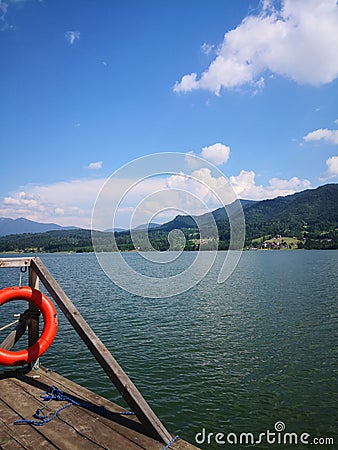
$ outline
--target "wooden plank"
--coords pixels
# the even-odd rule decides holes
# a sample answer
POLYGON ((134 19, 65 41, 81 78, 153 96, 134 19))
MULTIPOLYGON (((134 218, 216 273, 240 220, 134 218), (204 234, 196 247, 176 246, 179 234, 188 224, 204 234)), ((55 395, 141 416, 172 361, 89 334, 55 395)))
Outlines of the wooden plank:
POLYGON ((10 350, 21 337, 25 332, 27 327, 26 321, 22 321, 17 324, 15 328, 5 339, 0 345, 1 348, 5 350, 10 350))
MULTIPOLYGON (((128 450, 158 450, 163 448, 163 445, 151 438, 134 433, 133 439, 128 438, 128 433, 124 433, 125 430, 130 431, 119 425, 122 432, 118 432, 109 425, 114 423, 112 419, 102 417, 95 413, 73 405, 58 414, 58 419, 55 419, 42 427, 33 427, 29 425, 19 425, 13 426, 17 431, 35 429, 51 438, 51 433, 47 434, 43 431, 45 427, 54 428, 55 421, 64 423, 65 427, 61 433, 62 441, 68 440, 68 432, 67 428, 70 427, 80 436, 100 447, 109 449, 114 448, 128 450), (137 440, 143 441, 144 446, 137 440)), ((28 377, 19 377, 16 379, 11 379, 9 384, 5 385, 6 389, 13 401, 17 397, 15 408, 18 412, 13 422, 23 415, 19 405, 22 401, 22 397, 32 397, 31 409, 27 418, 30 418, 35 411, 37 403, 40 403, 39 396, 46 388, 45 384, 40 380, 32 379, 32 386, 27 380, 28 377), (19 398, 12 391, 18 387, 22 391, 19 398), (42 389, 37 388, 40 382, 42 389)), ((45 412, 55 411, 67 402, 51 401, 48 406, 45 412)), ((60 436, 57 441, 53 437, 53 445, 60 446, 60 436)), ((42 371, 34 371, 34 377, 42 371)), ((88 445, 83 448, 93 448, 92 444, 88 445)), ((65 389, 66 395, 72 395, 69 391, 65 389)), ((76 394, 75 399, 79 400, 76 394)))
MULTIPOLYGON (((46 425, 38 427, 38 431, 45 440, 52 442, 55 447, 64 450, 81 450, 89 448, 95 450, 104 448, 77 432, 72 425, 62 420, 62 418, 66 410, 62 410, 53 421, 51 426, 46 425)), ((32 392, 28 392, 12 380, 2 380, 2 401, 14 409, 18 416, 17 419, 24 418, 31 418, 36 409, 43 406, 43 402, 38 399, 40 391, 36 392, 32 388, 32 392)), ((31 428, 31 425, 24 424, 18 425, 14 425, 17 435, 21 436, 27 431, 26 428, 31 428)), ((45 412, 51 412, 51 408, 47 407, 45 412)))
MULTIPOLYGON (((99 446, 99 448, 125 450, 162 450, 164 445, 141 433, 141 429, 136 429, 141 425, 129 419, 130 416, 118 416, 115 411, 125 410, 121 407, 52 371, 41 368, 25 374, 18 371, 14 371, 0 376, 0 388, 6 390, 7 398, 0 400, 0 415, 6 422, 7 428, 3 427, 0 419, 0 435, 5 442, 7 434, 12 435, 22 443, 22 448, 26 449, 27 442, 36 442, 34 449, 40 448, 38 439, 48 440, 55 448, 68 449, 64 442, 69 440, 69 427, 88 441, 82 450, 96 448, 92 443, 99 446), (21 417, 30 418, 38 406, 44 403, 40 399, 40 393, 50 389, 50 385, 54 385, 76 400, 83 400, 97 406, 104 406, 110 414, 104 415, 75 406, 71 406, 59 413, 58 418, 42 427, 36 427, 29 425, 14 425, 14 421, 21 417), (60 437, 54 435, 54 431, 45 432, 44 427, 54 428, 54 424, 60 426, 59 430, 62 435, 62 443, 60 447, 60 437), (13 408, 9 414, 3 407, 4 401, 10 403, 13 408), (26 413, 28 400, 30 411, 26 413), (35 433, 39 433, 42 435, 37 437, 35 433)), ((174 450, 194 450, 198 448, 180 439, 169 447, 174 450)), ((57 401, 50 401, 46 412, 54 411, 66 403, 57 401)), ((74 435, 70 435, 70 442, 73 442, 74 435)), ((7 449, 11 449, 10 444, 7 449)))
POLYGON ((144 427, 146 432, 156 439, 160 440, 167 444, 173 438, 147 403, 139 391, 114 358, 90 327, 47 269, 38 257, 31 260, 31 265, 34 270, 48 291, 78 334, 117 388, 127 403, 135 413, 144 427))
MULTIPOLYGON (((38 341, 39 337, 39 313, 40 315, 39 309, 36 305, 30 302, 29 305, 29 309, 28 332, 28 348, 34 344, 38 341)), ((29 286, 34 289, 39 289, 39 279, 37 275, 30 265, 29 269, 28 280, 29 286)), ((39 366, 39 358, 29 363, 30 367, 37 369, 39 366)))
POLYGON ((27 425, 26 430, 19 429, 14 423, 18 418, 18 414, 7 404, 0 400, 0 449, 13 450, 17 449, 34 450, 40 449, 49 450, 53 450, 57 447, 53 445, 40 434, 37 428, 35 428, 27 425), (24 433, 20 432, 24 430, 24 433))
MULTIPOLYGON (((85 439, 90 443, 89 448, 97 446, 100 448, 111 448, 113 440, 115 448, 127 450, 139 450, 148 449, 135 444, 123 435, 118 433, 112 433, 112 429, 105 425, 101 416, 85 409, 72 405, 58 414, 58 420, 64 423, 65 427, 62 439, 66 439, 67 427, 70 427, 76 431, 77 435, 85 439)), ((25 393, 38 398, 42 390, 38 390, 30 385, 21 381, 16 380, 25 393)), ((48 406, 49 410, 53 412, 57 410, 61 406, 67 404, 67 402, 51 401, 48 406)), ((42 427, 53 427, 55 419, 52 421, 42 427)), ((58 441, 54 441, 55 445, 59 445, 58 441)), ((154 449, 150 445, 149 450, 154 449)), ((31 413, 36 411, 31 410, 31 413)))
POLYGON ((19 267, 29 267, 31 263, 32 258, 30 257, 26 257, 28 258, 0 258, 0 268, 19 267))
POLYGON ((164 447, 159 442, 141 433, 143 430, 139 422, 135 423, 136 416, 130 415, 126 416, 117 414, 126 411, 125 409, 108 400, 71 381, 54 372, 46 371, 43 367, 38 372, 41 376, 39 380, 44 383, 51 385, 56 385, 59 389, 92 404, 99 406, 103 406, 106 410, 111 411, 112 414, 107 417, 102 416, 99 420, 109 428, 109 436, 113 433, 117 433, 126 437, 133 445, 131 448, 136 445, 148 450, 160 450, 164 447))
MULTIPOLYGON (((47 385, 54 385, 61 386, 61 389, 71 393, 71 394, 80 398, 84 400, 89 401, 99 406, 103 406, 115 413, 124 412, 128 411, 126 409, 95 393, 80 385, 72 381, 53 371, 47 369, 41 366, 40 369, 36 374, 31 372, 24 376, 30 377, 37 375, 39 376, 39 380, 47 385)), ((128 419, 137 420, 136 415, 130 415, 128 419)))

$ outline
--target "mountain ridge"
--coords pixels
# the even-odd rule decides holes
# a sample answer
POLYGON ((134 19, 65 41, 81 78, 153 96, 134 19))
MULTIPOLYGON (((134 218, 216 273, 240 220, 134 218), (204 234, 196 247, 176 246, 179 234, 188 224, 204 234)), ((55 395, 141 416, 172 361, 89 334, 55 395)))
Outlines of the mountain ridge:
MULTIPOLYGON (((286 196, 254 202, 243 202, 246 226, 246 239, 245 244, 246 248, 259 247, 259 244, 278 235, 294 238, 299 248, 319 248, 338 249, 338 184, 330 183, 314 189, 310 189, 286 196)), ((64 229, 48 231, 44 233, 12 235, 0 237, 0 251, 74 251, 93 251, 91 240, 91 231, 82 229, 64 229)), ((174 229, 181 229, 185 235, 186 241, 184 249, 189 250, 198 250, 201 244, 195 218, 200 217, 207 225, 212 216, 218 227, 219 243, 218 249, 223 250, 228 248, 230 237, 230 228, 228 219, 224 208, 219 208, 214 211, 200 216, 177 216, 171 221, 158 227, 148 230, 149 239, 146 250, 150 250, 149 245, 149 240, 155 249, 163 251, 168 249, 168 233, 174 229)), ((120 250, 135 250, 129 231, 115 232, 115 238, 120 250)), ((104 232, 94 231, 102 244, 101 251, 111 251, 111 232, 104 232)), ((135 231, 140 234, 145 233, 143 229, 135 231)), ((202 248, 208 250, 207 245, 202 248)))
MULTIPOLYGON (((246 223, 255 221, 264 222, 277 219, 282 219, 286 217, 285 209, 286 205, 289 209, 286 213, 292 212, 301 221, 305 221, 304 217, 309 219, 309 213, 316 209, 316 219, 322 219, 322 213, 325 209, 325 218, 334 221, 338 222, 338 215, 337 202, 334 209, 334 205, 338 200, 338 183, 331 183, 313 189, 309 189, 285 196, 279 196, 272 199, 266 199, 258 201, 244 200, 239 200, 242 205, 245 216, 246 223), (309 194, 311 197, 311 202, 309 202, 309 194), (300 205, 304 208, 300 210, 300 205)), ((186 221, 187 225, 190 219, 203 217, 212 214, 216 222, 227 219, 227 215, 223 206, 213 211, 199 216, 179 215, 162 226, 168 228, 170 224, 174 223, 176 219, 186 221)))
POLYGON ((56 230, 69 230, 78 229, 78 227, 72 226, 63 226, 53 223, 46 223, 36 222, 22 217, 14 219, 4 217, 0 217, 0 236, 5 236, 13 234, 38 233, 56 230))

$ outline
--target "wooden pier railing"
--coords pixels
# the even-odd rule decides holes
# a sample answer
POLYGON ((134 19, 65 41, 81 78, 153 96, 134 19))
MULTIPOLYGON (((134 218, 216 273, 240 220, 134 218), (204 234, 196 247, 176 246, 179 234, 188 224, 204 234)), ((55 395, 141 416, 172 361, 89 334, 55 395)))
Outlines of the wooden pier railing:
MULTIPOLYGON (((94 332, 48 270, 39 257, 22 257, 18 258, 0 258, 0 268, 17 267, 21 270, 28 267, 28 279, 30 287, 38 289, 40 281, 42 283, 70 323, 114 384, 120 393, 142 424, 147 434, 156 439, 167 444, 171 441, 172 437, 150 407, 136 387, 106 347, 94 332)), ((39 318, 38 311, 35 306, 30 303, 28 311, 21 315, 20 320, 14 329, 0 345, 2 349, 10 350, 13 346, 28 328, 28 345, 30 346, 39 339, 39 318)), ((39 361, 31 363, 32 368, 36 365, 38 368, 39 361)))

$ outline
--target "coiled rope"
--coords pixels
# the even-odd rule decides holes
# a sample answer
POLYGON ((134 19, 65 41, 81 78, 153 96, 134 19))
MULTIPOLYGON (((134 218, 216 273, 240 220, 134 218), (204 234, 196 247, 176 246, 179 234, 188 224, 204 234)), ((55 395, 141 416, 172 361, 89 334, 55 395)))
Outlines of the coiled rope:
MULTIPOLYGON (((103 406, 94 405, 91 403, 83 401, 78 401, 63 392, 53 385, 50 392, 46 392, 40 395, 44 402, 48 402, 42 407, 37 409, 33 416, 37 420, 27 419, 23 419, 15 421, 14 424, 30 424, 36 426, 42 426, 51 421, 56 417, 58 413, 72 405, 75 405, 86 409, 101 415, 110 414, 112 413, 103 406), (64 405, 59 408, 54 412, 49 414, 43 414, 43 411, 48 405, 52 400, 61 401, 67 401, 68 403, 64 405)), ((177 434, 162 450, 167 450, 179 437, 177 434)), ((121 411, 116 414, 125 415, 134 415, 135 413, 131 411, 121 411)))
MULTIPOLYGON (((47 402, 43 407, 37 409, 33 416, 36 420, 24 419, 15 421, 14 424, 30 424, 36 426, 42 426, 51 421, 56 417, 59 412, 67 408, 72 405, 76 405, 96 413, 103 415, 111 413, 103 406, 99 406, 83 401, 78 401, 63 392, 53 385, 51 388, 51 392, 46 392, 40 395, 43 400, 47 402), (50 414, 43 414, 42 412, 48 405, 51 400, 65 401, 69 402, 57 409, 54 413, 50 414)), ((122 415, 133 415, 135 412, 125 411, 116 413, 122 415)))

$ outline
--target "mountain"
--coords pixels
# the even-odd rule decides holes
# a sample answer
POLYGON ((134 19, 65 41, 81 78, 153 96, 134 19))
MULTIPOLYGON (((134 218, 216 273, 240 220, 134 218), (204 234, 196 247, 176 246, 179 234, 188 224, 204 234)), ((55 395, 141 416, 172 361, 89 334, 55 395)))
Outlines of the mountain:
MULTIPOLYGON (((258 201, 240 200, 245 216, 246 224, 266 224, 280 222, 287 226, 294 226, 302 228, 305 225, 312 225, 327 222, 331 224, 337 224, 338 220, 338 184, 329 184, 313 189, 307 190, 286 196, 267 200, 258 201)), ((200 220, 204 223, 212 218, 209 216, 212 214, 217 224, 220 224, 228 218, 224 208, 220 208, 210 213, 199 216, 184 216, 178 215, 171 221, 161 226, 161 228, 166 229, 179 228, 191 226, 197 227, 193 220, 200 220)))
POLYGON ((156 229, 162 226, 161 225, 157 223, 151 222, 150 223, 142 224, 134 228, 134 230, 139 230, 137 231, 144 230, 149 230, 156 229))
POLYGON ((13 219, 9 218, 5 218, 1 217, 0 220, 0 236, 5 236, 13 234, 34 233, 38 233, 50 231, 55 230, 62 230, 77 229, 77 227, 63 227, 59 225, 52 223, 41 223, 22 218, 13 219))
POLYGON ((328 184, 314 189, 310 189, 287 196, 261 201, 250 207, 246 214, 246 220, 255 220, 260 222, 274 219, 284 220, 291 217, 301 222, 308 221, 310 222, 326 220, 336 222, 338 217, 338 184, 328 184))
POLYGON ((278 197, 271 200, 263 200, 248 208, 245 212, 247 238, 253 238, 257 233, 258 228, 262 234, 269 232, 269 234, 282 234, 285 236, 295 236, 300 239, 305 237, 309 239, 317 235, 322 235, 325 239, 325 233, 333 233, 337 231, 338 225, 338 184, 328 184, 315 189, 311 189, 283 197, 278 197))
MULTIPOLYGON (((158 228, 162 225, 160 224, 151 222, 149 223, 142 224, 132 229, 135 231, 150 230, 158 228)), ((106 232, 111 232, 128 234, 130 233, 130 229, 116 228, 110 228, 112 229, 107 229, 103 231, 106 232)))
MULTIPOLYGON (((135 230, 139 231, 144 230, 149 230, 153 229, 158 228, 162 225, 160 224, 151 222, 149 223, 142 224, 132 229, 135 230)), ((122 228, 109 228, 111 229, 107 229, 103 231, 106 232, 125 233, 129 233, 131 231, 130 230, 122 228)))
MULTIPOLYGON (((196 228, 197 224, 202 224, 206 227, 213 219, 217 225, 224 225, 224 222, 228 222, 228 217, 226 212, 224 208, 219 208, 211 212, 208 212, 202 215, 197 216, 183 215, 178 215, 172 220, 160 226, 160 230, 161 229, 165 231, 170 231, 174 229, 191 228, 196 228)), ((250 208, 256 204, 261 202, 249 200, 239 200, 243 209, 244 213, 250 208)))
MULTIPOLYGON (((251 201, 241 201, 245 215, 246 231, 246 247, 255 247, 267 240, 272 239, 277 235, 293 238, 296 247, 310 249, 338 249, 338 184, 329 184, 313 189, 304 191, 283 197, 255 202, 251 201)), ((82 252, 93 251, 90 230, 74 229, 70 230, 60 229, 34 234, 20 234, 0 237, 0 252, 12 251, 41 252, 71 251, 82 252)), ((207 227, 213 217, 217 224, 219 237, 219 249, 228 249, 230 230, 227 215, 223 207, 210 213, 195 217, 179 215, 167 223, 148 230, 149 239, 144 240, 146 247, 141 249, 149 250, 149 240, 155 249, 162 251, 169 249, 168 232, 174 229, 181 229, 186 239, 185 250, 198 250, 200 243, 197 222, 202 223, 207 227)), ((129 231, 115 232, 115 238, 120 250, 135 250, 129 231)), ((111 251, 111 232, 96 232, 100 245, 100 251, 111 251)), ((203 243, 203 249, 209 249, 203 243)), ((54 224, 37 224, 47 226, 54 224)), ((138 231, 142 235, 142 229, 138 231)))
MULTIPOLYGON (((277 235, 295 237, 299 242, 298 246, 308 248, 338 248, 338 184, 328 184, 314 189, 307 190, 287 196, 255 202, 240 200, 244 211, 246 230, 246 245, 251 246, 252 242, 258 239, 265 240, 277 235)), ((161 226, 162 231, 168 232, 174 229, 181 229, 192 230, 197 228, 197 223, 203 224, 206 228, 214 219, 217 225, 220 241, 228 243, 230 238, 230 229, 227 215, 224 208, 220 208, 210 213, 199 216, 186 216, 178 215, 171 221, 161 226)))

